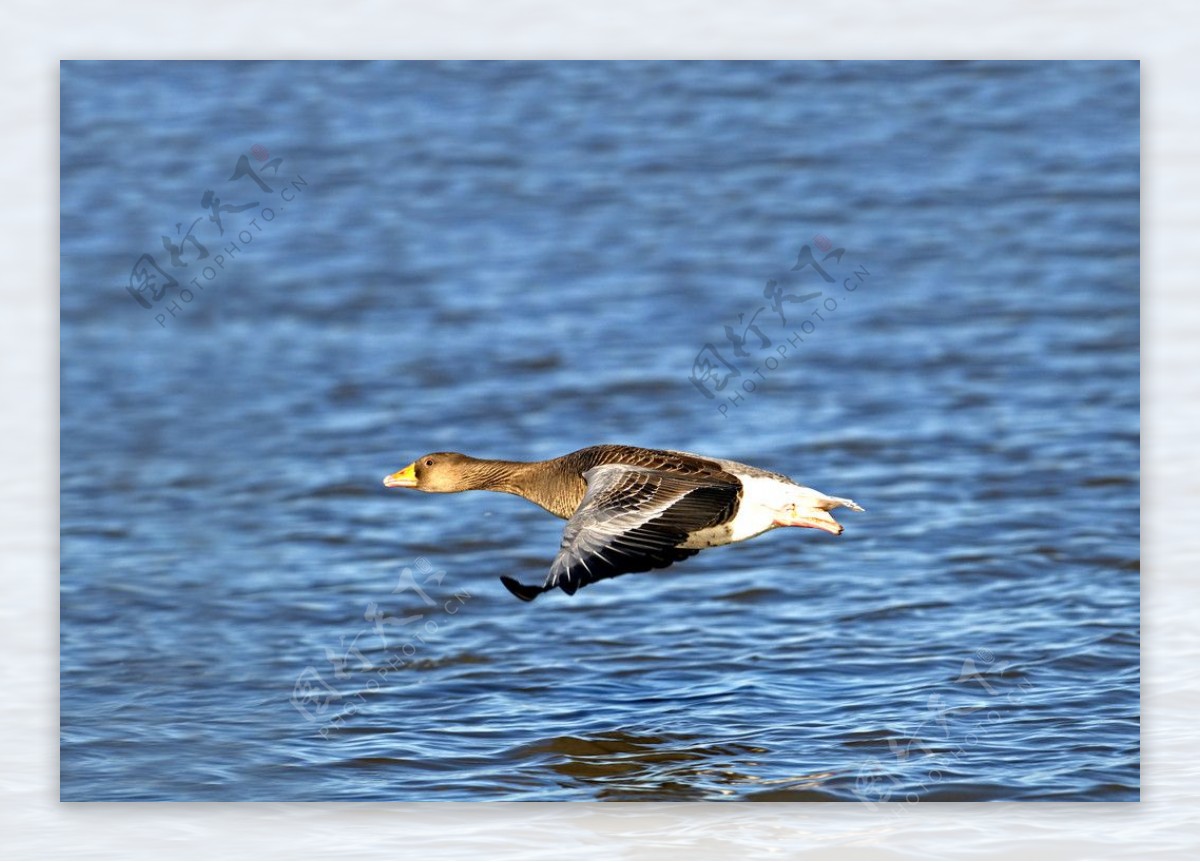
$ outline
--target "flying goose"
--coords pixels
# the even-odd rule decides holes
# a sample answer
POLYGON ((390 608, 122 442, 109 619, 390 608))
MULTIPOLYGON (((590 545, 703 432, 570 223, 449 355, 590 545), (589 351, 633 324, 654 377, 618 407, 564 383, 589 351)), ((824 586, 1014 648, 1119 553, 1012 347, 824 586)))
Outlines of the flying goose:
POLYGON ((828 512, 839 506, 863 512, 852 500, 830 496, 800 485, 785 476, 741 463, 683 452, 601 444, 546 461, 524 462, 479 459, 455 452, 429 453, 382 480, 385 486, 443 493, 485 489, 518 495, 567 521, 559 551, 542 586, 524 585, 507 576, 500 579, 514 596, 526 602, 556 587, 572 596, 579 588, 605 578, 663 568, 708 548, 743 541, 780 526, 808 527, 838 535, 844 529, 828 512))

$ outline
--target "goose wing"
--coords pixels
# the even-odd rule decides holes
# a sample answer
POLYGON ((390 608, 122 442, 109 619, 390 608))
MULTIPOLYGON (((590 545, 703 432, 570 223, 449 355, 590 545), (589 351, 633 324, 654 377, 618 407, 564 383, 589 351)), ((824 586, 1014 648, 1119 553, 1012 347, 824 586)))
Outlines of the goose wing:
POLYGON ((678 547, 691 533, 724 522, 735 515, 741 487, 736 481, 681 475, 672 472, 620 464, 604 464, 582 473, 588 487, 583 499, 565 527, 560 549, 541 588, 522 585, 510 578, 501 578, 512 593, 527 601, 556 586, 571 594, 584 585, 620 575, 665 567, 699 552, 678 547))

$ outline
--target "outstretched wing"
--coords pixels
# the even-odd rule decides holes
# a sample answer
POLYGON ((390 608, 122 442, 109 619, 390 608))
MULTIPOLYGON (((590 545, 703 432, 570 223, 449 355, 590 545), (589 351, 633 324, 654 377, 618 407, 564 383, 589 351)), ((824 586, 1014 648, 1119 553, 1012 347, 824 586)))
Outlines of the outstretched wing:
POLYGON ((565 527, 561 547, 541 588, 523 586, 507 578, 504 584, 520 598, 530 600, 540 593, 558 586, 570 595, 584 585, 619 575, 665 567, 699 552, 678 547, 692 532, 721 523, 735 514, 740 486, 732 482, 716 481, 710 477, 686 477, 674 473, 609 463, 583 473, 589 489, 565 527))

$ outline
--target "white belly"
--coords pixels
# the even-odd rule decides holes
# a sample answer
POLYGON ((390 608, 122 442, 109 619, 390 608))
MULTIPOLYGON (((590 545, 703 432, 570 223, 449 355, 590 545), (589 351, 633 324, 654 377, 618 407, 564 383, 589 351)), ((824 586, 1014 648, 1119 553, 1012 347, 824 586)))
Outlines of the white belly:
POLYGON ((745 474, 730 469, 742 482, 743 492, 738 510, 733 520, 724 524, 693 533, 681 548, 707 548, 739 542, 752 538, 776 527, 776 519, 783 508, 807 492, 816 493, 787 481, 768 476, 745 474))

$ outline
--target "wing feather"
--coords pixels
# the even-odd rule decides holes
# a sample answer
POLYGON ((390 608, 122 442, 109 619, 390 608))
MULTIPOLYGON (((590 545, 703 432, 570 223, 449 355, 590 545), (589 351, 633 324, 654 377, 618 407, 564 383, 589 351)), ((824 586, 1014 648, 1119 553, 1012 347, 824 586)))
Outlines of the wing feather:
POLYGON ((670 472, 621 464, 605 464, 584 472, 588 490, 565 527, 561 546, 541 590, 559 587, 570 595, 586 584, 624 574, 662 568, 696 554, 698 550, 678 547, 691 533, 723 522, 735 513, 741 488, 736 482, 715 479, 710 476, 684 476, 670 472))

